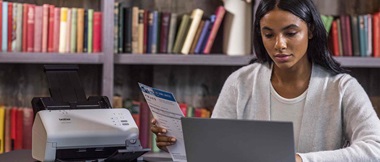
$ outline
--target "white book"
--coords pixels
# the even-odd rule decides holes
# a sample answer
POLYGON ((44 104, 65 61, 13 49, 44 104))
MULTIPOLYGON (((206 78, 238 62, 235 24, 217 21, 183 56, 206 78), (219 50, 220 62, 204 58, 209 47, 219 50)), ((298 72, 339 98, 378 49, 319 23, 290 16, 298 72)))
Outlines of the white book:
POLYGON ((192 21, 189 29, 184 43, 181 52, 182 54, 186 54, 187 55, 189 53, 191 45, 192 45, 195 35, 195 34, 197 30, 203 15, 204 11, 200 9, 196 9, 192 11, 192 13, 191 17, 192 21))
POLYGON ((59 48, 58 52, 60 53, 64 53, 66 48, 66 45, 67 41, 66 43, 67 27, 67 16, 68 8, 63 7, 62 9, 61 7, 60 18, 60 26, 59 43, 59 48))
POLYGON ((70 44, 71 28, 71 20, 72 16, 71 18, 72 10, 70 9, 68 9, 67 16, 67 32, 66 30, 67 34, 65 36, 66 45, 65 48, 65 53, 69 53, 70 52, 71 42, 70 44))

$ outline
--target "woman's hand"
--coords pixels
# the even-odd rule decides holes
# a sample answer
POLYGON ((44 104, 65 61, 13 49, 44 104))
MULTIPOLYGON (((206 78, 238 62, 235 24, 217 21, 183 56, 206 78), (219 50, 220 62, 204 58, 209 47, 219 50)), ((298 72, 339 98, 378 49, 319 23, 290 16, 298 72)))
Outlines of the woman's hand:
POLYGON ((153 119, 152 118, 151 125, 152 123, 151 131, 157 136, 156 139, 156 143, 157 147, 164 151, 168 152, 167 147, 168 146, 175 144, 176 140, 174 137, 170 137, 166 136, 167 130, 164 128, 157 126, 157 120, 153 119))

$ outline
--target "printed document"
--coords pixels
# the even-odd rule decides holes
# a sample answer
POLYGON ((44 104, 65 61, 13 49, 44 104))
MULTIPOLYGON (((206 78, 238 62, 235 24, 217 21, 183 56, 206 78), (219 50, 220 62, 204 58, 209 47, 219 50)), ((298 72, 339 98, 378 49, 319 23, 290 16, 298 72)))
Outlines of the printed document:
POLYGON ((161 90, 147 86, 143 84, 139 83, 139 86, 152 113, 154 118, 157 120, 157 125, 166 129, 167 129, 167 136, 175 137, 177 141, 176 140, 176 144, 168 147, 168 150, 174 162, 175 161, 186 161, 186 155, 181 122, 181 117, 185 117, 184 116, 181 110, 172 93, 161 90))

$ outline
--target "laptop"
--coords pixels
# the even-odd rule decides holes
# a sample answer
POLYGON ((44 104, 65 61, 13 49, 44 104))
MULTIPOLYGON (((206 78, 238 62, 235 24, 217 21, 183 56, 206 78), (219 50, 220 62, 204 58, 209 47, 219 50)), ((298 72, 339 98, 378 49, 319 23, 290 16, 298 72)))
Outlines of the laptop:
POLYGON ((291 122, 260 121, 250 120, 224 119, 196 118, 183 118, 181 120, 186 152, 187 160, 189 162, 244 162, 248 161, 252 162, 256 161, 261 162, 295 162, 295 152, 293 132, 293 126, 291 122))

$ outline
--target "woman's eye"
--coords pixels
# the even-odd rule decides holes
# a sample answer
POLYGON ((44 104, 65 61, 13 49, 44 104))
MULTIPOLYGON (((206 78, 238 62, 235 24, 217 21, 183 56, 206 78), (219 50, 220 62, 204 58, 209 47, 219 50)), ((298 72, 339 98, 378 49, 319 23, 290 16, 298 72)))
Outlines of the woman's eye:
POLYGON ((263 35, 267 38, 269 38, 273 37, 273 34, 265 34, 263 35))
POLYGON ((290 33, 286 33, 286 35, 291 37, 297 34, 296 32, 288 32, 290 33))

